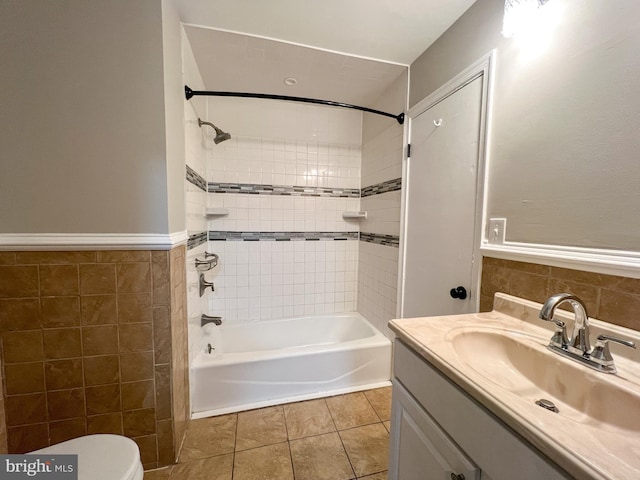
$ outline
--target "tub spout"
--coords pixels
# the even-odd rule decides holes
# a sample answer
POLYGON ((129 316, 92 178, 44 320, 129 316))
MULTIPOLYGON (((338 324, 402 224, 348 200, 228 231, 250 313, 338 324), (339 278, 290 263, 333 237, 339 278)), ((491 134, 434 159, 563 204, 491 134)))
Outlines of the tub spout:
POLYGON ((220 317, 214 316, 210 316, 202 313, 201 318, 201 325, 202 327, 206 325, 206 324, 213 323, 218 326, 222 324, 222 318, 220 317))

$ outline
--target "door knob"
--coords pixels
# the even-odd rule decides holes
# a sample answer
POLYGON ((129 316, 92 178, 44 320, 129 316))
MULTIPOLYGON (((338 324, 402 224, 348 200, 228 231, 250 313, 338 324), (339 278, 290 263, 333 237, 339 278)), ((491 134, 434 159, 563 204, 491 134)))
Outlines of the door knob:
POLYGON ((465 476, 462 474, 456 474, 452 472, 450 476, 451 480, 465 480, 465 476))
POLYGON ((467 293, 466 289, 462 286, 458 286, 457 288, 452 288, 450 291, 450 296, 455 299, 458 299, 463 300, 467 298, 467 293))

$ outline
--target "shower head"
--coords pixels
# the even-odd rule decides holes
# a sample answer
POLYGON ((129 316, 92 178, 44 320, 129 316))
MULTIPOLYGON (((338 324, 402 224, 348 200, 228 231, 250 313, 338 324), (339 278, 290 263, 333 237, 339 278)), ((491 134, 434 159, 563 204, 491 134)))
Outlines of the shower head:
POLYGON ((222 142, 231 138, 231 135, 228 133, 223 131, 210 122, 202 121, 199 117, 198 120, 198 124, 201 128, 202 125, 207 125, 215 129, 216 135, 214 138, 214 144, 218 144, 222 142))

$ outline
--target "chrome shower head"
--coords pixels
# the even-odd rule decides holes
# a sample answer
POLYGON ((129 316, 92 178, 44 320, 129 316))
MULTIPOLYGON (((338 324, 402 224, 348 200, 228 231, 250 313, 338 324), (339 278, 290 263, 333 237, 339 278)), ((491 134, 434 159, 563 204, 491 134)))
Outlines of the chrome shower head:
POLYGON ((202 121, 199 117, 198 120, 198 124, 201 128, 202 125, 207 125, 215 129, 216 135, 214 138, 214 144, 218 144, 222 142, 231 138, 231 135, 228 133, 223 131, 210 122, 202 121))

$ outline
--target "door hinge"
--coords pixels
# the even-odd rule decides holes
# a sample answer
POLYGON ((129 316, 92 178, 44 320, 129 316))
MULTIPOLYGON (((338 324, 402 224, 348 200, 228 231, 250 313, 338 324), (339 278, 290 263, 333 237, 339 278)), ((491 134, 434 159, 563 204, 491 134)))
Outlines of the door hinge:
POLYGON ((408 158, 411 157, 411 144, 408 144, 407 147, 407 156, 408 158))

